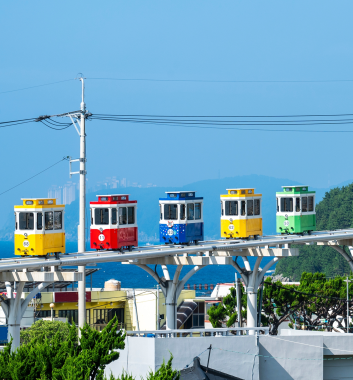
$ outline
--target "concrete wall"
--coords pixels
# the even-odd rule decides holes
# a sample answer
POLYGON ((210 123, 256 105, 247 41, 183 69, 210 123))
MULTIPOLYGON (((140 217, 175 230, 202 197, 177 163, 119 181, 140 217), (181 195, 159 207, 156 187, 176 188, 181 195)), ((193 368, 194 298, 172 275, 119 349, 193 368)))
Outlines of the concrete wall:
POLYGON ((121 351, 121 355, 119 359, 107 367, 106 372, 107 377, 111 372, 116 376, 120 375, 123 371, 133 374, 136 378, 145 377, 150 370, 156 371, 162 365, 163 360, 168 361, 170 357, 170 353, 174 356, 173 363, 173 368, 181 370, 187 365, 191 365, 194 357, 199 355, 202 365, 207 365, 208 352, 207 348, 212 344, 213 349, 210 358, 210 367, 244 379, 259 380, 259 360, 257 355, 259 350, 256 344, 256 337, 250 336, 243 337, 209 337, 187 338, 171 338, 165 339, 161 338, 127 337, 125 350, 121 351), (242 354, 234 352, 235 351, 243 352, 242 354))
POLYGON ((265 355, 259 357, 260 377, 261 380, 282 380, 286 379, 315 380, 323 380, 323 336, 293 336, 289 337, 283 336, 260 336, 259 341, 259 351, 260 355, 265 355), (269 358, 263 356, 270 356, 276 358, 269 358))

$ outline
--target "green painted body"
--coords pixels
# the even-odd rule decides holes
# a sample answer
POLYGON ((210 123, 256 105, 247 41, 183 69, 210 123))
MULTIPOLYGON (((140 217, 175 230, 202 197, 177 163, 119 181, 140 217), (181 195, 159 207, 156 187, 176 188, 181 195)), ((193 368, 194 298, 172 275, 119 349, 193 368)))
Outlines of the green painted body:
MULTIPOLYGON (((316 212, 302 212, 301 215, 297 215, 293 212, 285 212, 286 215, 276 215, 276 232, 283 234, 299 234, 316 230, 316 212)), ((308 186, 289 186, 285 187, 283 192, 276 192, 277 198, 283 195, 289 195, 294 197, 309 196, 315 196, 315 191, 308 191, 308 186)), ((293 209, 295 209, 294 201, 293 203, 293 209)), ((285 213, 282 210, 282 214, 285 213)))
POLYGON ((288 218, 285 218, 285 216, 277 216, 276 220, 277 228, 277 233, 290 234, 296 234, 311 231, 316 231, 316 214, 304 215, 300 215, 296 216, 288 214, 288 218), (286 227, 285 223, 286 220, 288 222, 286 227))

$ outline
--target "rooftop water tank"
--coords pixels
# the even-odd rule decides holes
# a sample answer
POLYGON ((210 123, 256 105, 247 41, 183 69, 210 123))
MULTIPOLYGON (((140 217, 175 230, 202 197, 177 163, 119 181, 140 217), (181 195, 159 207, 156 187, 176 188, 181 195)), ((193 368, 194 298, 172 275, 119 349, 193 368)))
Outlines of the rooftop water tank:
POLYGON ((114 279, 109 279, 111 280, 106 281, 104 285, 104 290, 107 291, 119 291, 121 288, 121 282, 114 279))

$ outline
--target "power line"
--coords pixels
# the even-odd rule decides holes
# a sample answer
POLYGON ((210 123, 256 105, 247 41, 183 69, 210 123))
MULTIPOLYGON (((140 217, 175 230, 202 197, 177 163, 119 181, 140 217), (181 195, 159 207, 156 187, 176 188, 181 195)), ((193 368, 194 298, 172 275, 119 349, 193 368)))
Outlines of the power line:
POLYGON ((242 126, 300 126, 327 125, 344 125, 353 124, 353 119, 344 119, 322 121, 316 121, 306 120, 298 122, 290 121, 283 122, 269 121, 235 121, 230 120, 226 121, 204 120, 194 120, 188 121, 168 119, 130 118, 116 117, 110 115, 102 116, 98 116, 92 113, 91 119, 98 120, 147 124, 172 126, 186 128, 208 129, 227 130, 261 131, 266 132, 294 132, 317 133, 353 133, 353 130, 319 130, 297 129, 278 129, 256 128, 239 128, 242 126), (233 127, 235 126, 241 126, 239 127, 233 127))
POLYGON ((126 81, 134 81, 139 82, 137 81, 158 82, 184 82, 207 83, 324 83, 347 82, 353 82, 353 79, 343 79, 321 80, 216 80, 194 79, 166 79, 144 78, 126 78, 98 77, 86 77, 86 79, 91 80, 103 80, 126 81))
POLYGON ((18 89, 11 90, 5 91, 0 92, 0 94, 15 92, 20 91, 36 88, 61 83, 76 80, 74 79, 68 79, 66 80, 58 81, 44 84, 27 87, 18 89))
POLYGON ((19 186, 24 183, 34 178, 44 172, 48 170, 59 163, 65 160, 67 160, 69 159, 68 155, 67 157, 63 157, 62 159, 50 166, 40 172, 29 178, 14 186, 8 189, 1 193, 0 192, 0 196, 19 186))

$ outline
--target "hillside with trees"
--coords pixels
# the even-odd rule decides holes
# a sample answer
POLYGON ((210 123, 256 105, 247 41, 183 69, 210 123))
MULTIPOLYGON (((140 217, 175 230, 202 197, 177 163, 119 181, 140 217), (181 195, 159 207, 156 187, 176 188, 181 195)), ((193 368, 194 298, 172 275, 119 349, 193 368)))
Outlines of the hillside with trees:
MULTIPOLYGON (((310 246, 299 246, 300 253, 298 257, 290 257, 281 259, 276 267, 276 274, 280 274, 293 280, 298 282, 303 272, 321 272, 330 277, 349 274, 350 270, 348 264, 341 255, 329 246, 319 246, 314 245, 310 246)), ((323 199, 316 205, 317 221, 317 230, 329 230, 353 228, 353 184, 339 188, 335 188, 326 193, 323 199)))

